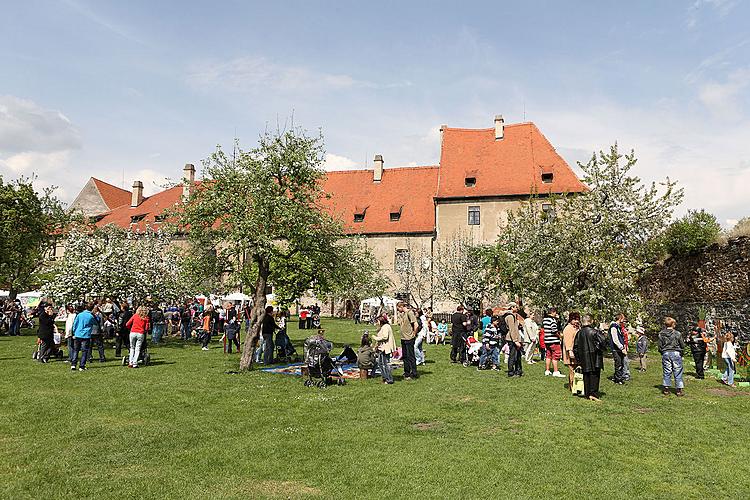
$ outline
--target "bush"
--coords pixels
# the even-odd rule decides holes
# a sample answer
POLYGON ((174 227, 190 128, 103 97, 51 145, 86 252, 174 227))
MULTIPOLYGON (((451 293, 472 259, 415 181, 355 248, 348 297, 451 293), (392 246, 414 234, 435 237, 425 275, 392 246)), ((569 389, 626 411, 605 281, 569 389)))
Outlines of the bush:
POLYGON ((731 230, 729 231, 728 236, 730 238, 734 238, 744 236, 750 236, 750 217, 745 217, 737 222, 731 230))
POLYGON ((687 215, 673 222, 665 231, 660 239, 664 250, 671 255, 689 255, 697 252, 716 241, 721 231, 721 227, 714 215, 701 210, 702 211, 689 211, 687 215))

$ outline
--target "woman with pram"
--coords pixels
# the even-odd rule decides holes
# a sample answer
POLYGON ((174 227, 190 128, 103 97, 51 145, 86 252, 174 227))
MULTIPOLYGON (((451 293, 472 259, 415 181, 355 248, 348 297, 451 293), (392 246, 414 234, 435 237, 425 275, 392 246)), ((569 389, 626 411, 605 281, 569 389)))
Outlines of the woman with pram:
POLYGON ((52 304, 48 303, 40 310, 38 315, 39 319, 38 337, 40 340, 40 346, 39 350, 38 361, 42 363, 48 363, 50 357, 56 353, 57 349, 55 345, 54 336, 56 328, 54 321, 55 315, 52 304))
POLYGON ((396 345, 392 328, 386 315, 383 315, 378 318, 379 329, 373 340, 377 343, 376 352, 377 350, 377 358, 384 384, 393 384, 392 370, 390 364, 391 355, 396 349, 396 345))

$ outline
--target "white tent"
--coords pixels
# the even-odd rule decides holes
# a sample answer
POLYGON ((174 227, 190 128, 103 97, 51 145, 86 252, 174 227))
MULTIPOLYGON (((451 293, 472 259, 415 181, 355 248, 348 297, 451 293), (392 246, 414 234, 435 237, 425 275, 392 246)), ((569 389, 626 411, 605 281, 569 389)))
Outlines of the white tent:
POLYGON ((386 312, 391 318, 395 317, 397 312, 395 307, 399 300, 386 296, 381 297, 373 297, 362 300, 360 304, 361 320, 364 321, 369 321, 381 311, 381 305, 382 307, 382 312, 386 312))
POLYGON ((240 292, 235 292, 230 294, 223 297, 222 300, 227 301, 234 302, 239 301, 243 302, 252 300, 252 297, 249 296, 240 292))

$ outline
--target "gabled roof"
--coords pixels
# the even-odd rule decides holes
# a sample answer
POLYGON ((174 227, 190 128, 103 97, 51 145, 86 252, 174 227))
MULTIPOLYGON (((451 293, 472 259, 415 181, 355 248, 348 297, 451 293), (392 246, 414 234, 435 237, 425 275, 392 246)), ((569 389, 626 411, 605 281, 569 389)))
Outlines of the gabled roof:
POLYGON ((103 201, 110 210, 131 202, 131 192, 115 186, 96 178, 92 177, 91 180, 99 192, 103 201))
POLYGON ((440 175, 437 198, 487 197, 526 195, 535 192, 541 194, 582 192, 586 188, 562 157, 558 154, 546 138, 533 123, 505 125, 503 139, 495 140, 495 129, 477 129, 443 128, 440 167, 440 175), (552 183, 542 183, 542 173, 552 173, 552 183), (465 179, 470 177, 476 178, 474 187, 468 187, 465 179))
POLYGON ((331 197, 323 202, 335 217, 341 217, 347 234, 422 233, 432 233, 435 227, 434 197, 437 189, 438 167, 434 166, 418 167, 385 168, 380 183, 373 183, 373 170, 328 171, 324 189, 331 197), (354 214, 364 212, 363 222, 354 222, 354 214), (397 213, 400 207, 400 215, 397 221, 391 221, 391 212, 397 213))
POLYGON ((149 227, 154 227, 155 217, 162 214, 165 210, 172 207, 180 201, 183 189, 183 185, 179 185, 155 194, 144 199, 141 204, 136 207, 131 207, 129 197, 127 203, 118 207, 104 215, 102 219, 96 222, 97 227, 102 227, 111 224, 124 228, 135 228, 143 230, 149 227), (131 225, 131 221, 134 216, 144 216, 138 222, 131 225))

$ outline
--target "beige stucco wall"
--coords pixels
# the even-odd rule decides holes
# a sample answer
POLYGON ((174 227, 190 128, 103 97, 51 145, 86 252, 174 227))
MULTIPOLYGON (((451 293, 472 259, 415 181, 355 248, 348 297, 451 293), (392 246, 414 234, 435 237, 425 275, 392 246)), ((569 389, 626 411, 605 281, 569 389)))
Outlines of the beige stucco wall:
POLYGON ((475 243, 493 243, 497 239, 501 227, 506 226, 508 219, 508 212, 517 209, 521 204, 521 200, 502 200, 468 201, 439 201, 436 207, 437 242, 441 242, 450 239, 458 232, 473 236, 475 243), (478 206, 480 210, 480 225, 468 225, 468 210, 469 206, 478 206))
POLYGON ((408 249, 415 255, 421 249, 429 254, 431 247, 432 235, 375 235, 369 236, 364 239, 366 243, 380 263, 387 277, 396 285, 398 282, 398 276, 395 271, 395 254, 397 249, 408 249))

